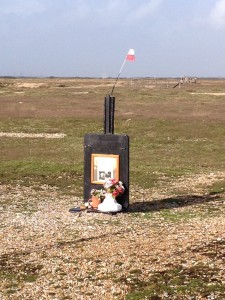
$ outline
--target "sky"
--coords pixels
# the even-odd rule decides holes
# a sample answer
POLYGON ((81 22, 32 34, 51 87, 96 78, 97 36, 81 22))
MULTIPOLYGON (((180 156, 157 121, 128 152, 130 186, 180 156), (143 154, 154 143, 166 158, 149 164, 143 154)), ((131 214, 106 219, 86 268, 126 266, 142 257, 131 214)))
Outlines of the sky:
POLYGON ((116 77, 129 49, 135 49, 136 62, 126 62, 120 77, 181 77, 185 76, 204 77, 225 77, 225 0, 103 0, 0 0, 0 76, 21 76, 102 77, 116 77))

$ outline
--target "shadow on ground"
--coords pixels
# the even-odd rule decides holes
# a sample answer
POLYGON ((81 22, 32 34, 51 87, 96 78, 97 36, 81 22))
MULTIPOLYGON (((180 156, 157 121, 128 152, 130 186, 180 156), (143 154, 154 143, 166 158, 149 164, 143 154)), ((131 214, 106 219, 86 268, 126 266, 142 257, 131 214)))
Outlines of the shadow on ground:
POLYGON ((130 204, 129 208, 129 212, 144 212, 157 211, 165 209, 169 209, 173 208, 182 207, 199 204, 202 204, 210 202, 221 201, 222 199, 222 193, 212 193, 214 194, 201 195, 189 195, 173 197, 163 199, 159 200, 148 201, 136 202, 130 204))

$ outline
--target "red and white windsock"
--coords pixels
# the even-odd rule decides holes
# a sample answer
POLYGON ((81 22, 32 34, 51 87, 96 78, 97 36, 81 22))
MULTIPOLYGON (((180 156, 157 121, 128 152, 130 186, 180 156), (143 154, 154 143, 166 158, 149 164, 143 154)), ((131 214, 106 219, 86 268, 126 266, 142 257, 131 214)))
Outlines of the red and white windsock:
POLYGON ((130 61, 134 61, 135 59, 135 53, 134 49, 129 49, 128 53, 126 57, 126 60, 130 61))
POLYGON ((135 61, 135 53, 134 49, 129 49, 129 50, 123 62, 117 77, 114 85, 112 89, 111 94, 112 95, 117 82, 124 66, 127 60, 128 61, 135 61))

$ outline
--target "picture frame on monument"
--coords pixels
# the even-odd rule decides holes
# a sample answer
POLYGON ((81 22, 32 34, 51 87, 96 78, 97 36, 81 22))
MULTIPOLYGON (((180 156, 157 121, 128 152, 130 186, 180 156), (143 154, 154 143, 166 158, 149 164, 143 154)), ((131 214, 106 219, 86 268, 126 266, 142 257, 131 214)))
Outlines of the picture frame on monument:
POLYGON ((119 155, 109 154, 92 154, 91 157, 91 183, 96 184, 103 184, 106 180, 111 179, 115 179, 117 182, 119 179, 119 155))

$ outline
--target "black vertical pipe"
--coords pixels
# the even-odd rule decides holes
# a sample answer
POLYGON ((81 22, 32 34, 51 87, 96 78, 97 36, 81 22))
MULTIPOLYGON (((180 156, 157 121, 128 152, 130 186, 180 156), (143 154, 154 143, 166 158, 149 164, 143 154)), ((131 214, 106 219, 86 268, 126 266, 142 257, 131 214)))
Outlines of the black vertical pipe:
POLYGON ((104 121, 104 133, 107 134, 114 134, 114 122, 115 104, 115 97, 113 97, 110 95, 109 95, 105 97, 105 104, 104 121))

